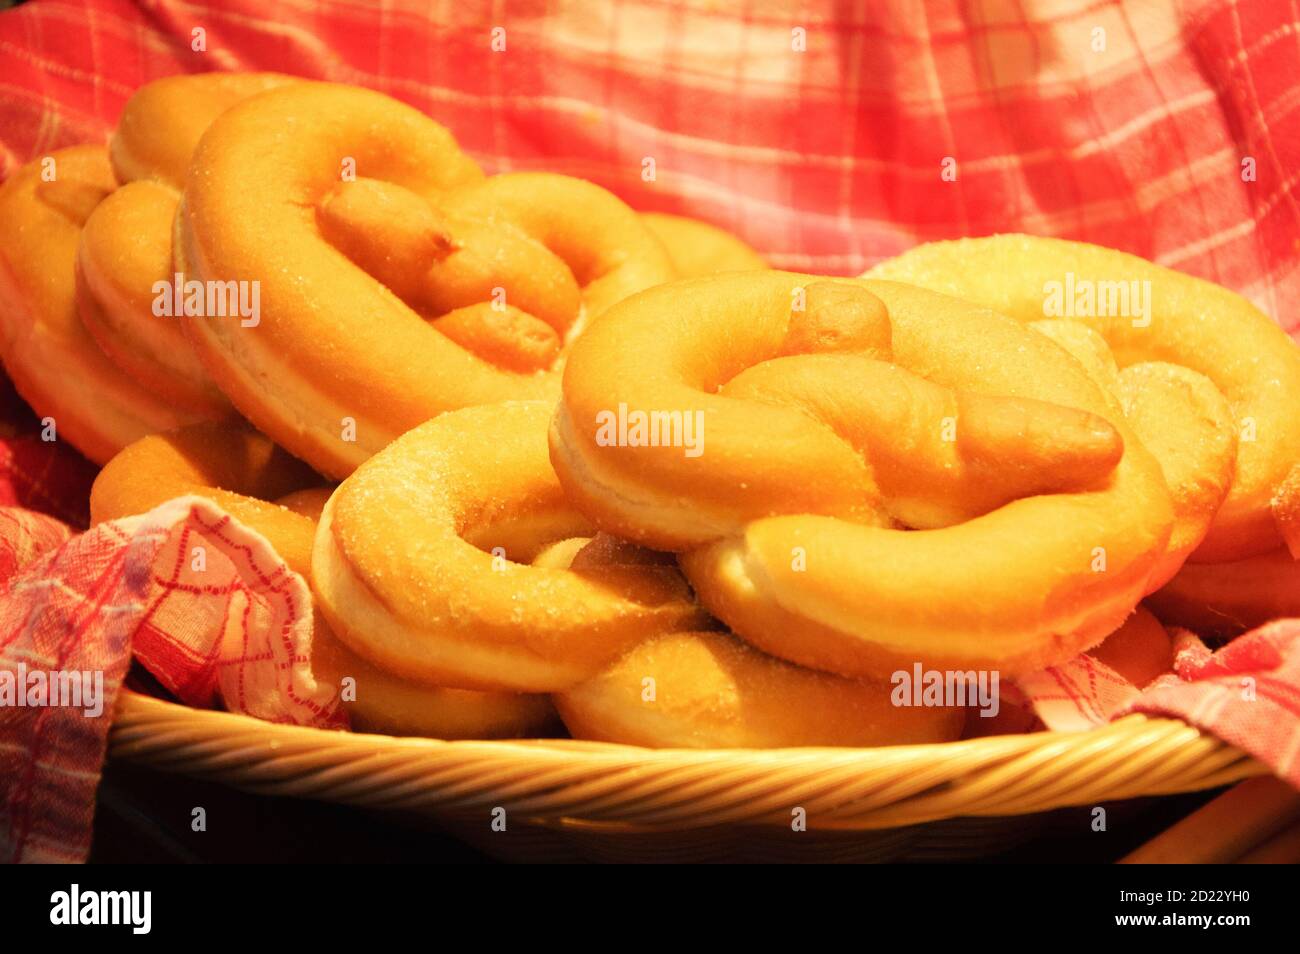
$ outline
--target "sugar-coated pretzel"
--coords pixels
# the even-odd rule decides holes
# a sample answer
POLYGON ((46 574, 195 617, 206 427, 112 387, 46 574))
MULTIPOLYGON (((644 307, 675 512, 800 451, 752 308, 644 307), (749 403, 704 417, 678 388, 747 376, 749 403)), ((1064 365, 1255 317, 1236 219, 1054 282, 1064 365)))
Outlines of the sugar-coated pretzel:
POLYGON ((603 530, 674 551, 702 602, 741 636, 773 655, 844 676, 880 676, 917 661, 940 668, 997 668, 1012 674, 1059 662, 1098 642, 1130 614, 1164 554, 1174 515, 1158 464, 1134 436, 1122 415, 1072 358, 1045 337, 982 308, 909 286, 763 271, 664 285, 623 302, 587 331, 571 351, 550 440, 553 464, 571 501, 603 530), (698 455, 672 441, 636 439, 603 425, 636 412, 703 421, 698 455), (872 365, 890 354, 898 367, 872 365), (903 532, 898 524, 935 528, 903 532))
MULTIPOLYGON (((960 736, 967 710, 960 705, 913 709, 896 707, 889 683, 846 678, 806 669, 762 653, 728 633, 716 631, 670 632, 647 638, 590 679, 552 697, 569 732, 576 738, 654 747, 709 748, 767 748, 797 746, 873 746, 950 741, 960 736)), ((561 539, 535 556, 531 564, 574 570, 604 566, 672 566, 672 554, 650 550, 606 534, 561 539)))
POLYGON ((159 284, 175 287, 172 246, 174 218, 192 152, 209 124, 231 105, 292 80, 277 74, 237 74, 211 73, 163 78, 142 87, 127 101, 109 149, 119 187, 99 204, 86 221, 77 255, 78 310, 86 327, 113 362, 163 400, 196 417, 215 419, 231 415, 231 409, 185 340, 176 310, 184 299, 173 302, 170 314, 155 314, 159 284))
POLYGON ((398 435, 445 410, 503 400, 553 397, 557 387, 556 356, 578 326, 624 296, 673 276, 667 252, 631 210, 597 186, 560 176, 524 174, 486 178, 441 125, 378 92, 305 81, 266 93, 222 113, 198 146, 177 223, 176 254, 184 272, 201 280, 260 282, 261 320, 253 329, 228 321, 186 318, 186 331, 208 370, 239 410, 282 445, 329 475, 343 476, 398 435))
POLYGON ((675 568, 615 565, 569 570, 550 565, 528 565, 549 543, 592 533, 591 525, 568 505, 547 463, 546 424, 552 409, 550 402, 519 402, 465 409, 414 428, 356 470, 337 490, 322 515, 313 552, 312 583, 321 610, 341 639, 358 654, 409 677, 470 689, 548 692, 566 689, 597 673, 621 653, 652 634, 705 627, 710 623, 675 568))
POLYGON ((1300 485, 1279 497, 1300 456, 1300 350, 1277 325, 1245 299, 1221 287, 1117 251, 1082 243, 1020 235, 1004 235, 922 245, 873 268, 867 276, 908 282, 975 302, 1022 321, 1032 321, 1060 313, 1091 326, 1107 340, 1121 368, 1150 360, 1182 366, 1207 377, 1229 402, 1239 433, 1232 485, 1204 540, 1189 559, 1209 564, 1266 554, 1282 545, 1284 529, 1279 517, 1300 493, 1300 485))
POLYGON ((116 186, 105 148, 81 145, 39 157, 16 171, 0 188, 0 356, 17 390, 41 417, 53 418, 56 433, 98 464, 105 462, 123 447, 146 434, 195 420, 196 414, 171 405, 112 363, 86 329, 79 318, 74 268, 84 223, 116 186))
MULTIPOLYGON (((91 513, 94 523, 142 512, 172 497, 194 493, 212 499, 240 521, 263 535, 292 569, 307 576, 317 519, 331 491, 319 486, 319 476, 244 424, 201 423, 173 432, 148 436, 127 447, 103 468, 92 489, 91 513)), ((354 655, 317 616, 313 631, 312 660, 316 675, 337 685, 351 677, 355 692, 342 698, 355 729, 442 738, 488 738, 533 735, 546 731, 555 717, 547 697, 507 693, 484 693, 450 689, 410 681, 354 655)))
POLYGON ((564 498, 547 457, 546 430, 553 408, 544 402, 520 402, 466 409, 442 416, 406 434, 360 467, 331 498, 317 533, 312 582, 323 612, 349 646, 397 671, 437 676, 439 681, 489 688, 550 689, 573 736, 651 746, 873 745, 948 740, 958 737, 965 714, 961 708, 905 708, 893 706, 888 682, 864 682, 802 669, 749 648, 728 633, 704 630, 713 623, 695 604, 670 555, 652 552, 593 531, 564 498))
MULTIPOLYGON (((962 706, 903 709, 895 706, 889 684, 879 681, 855 680, 800 667, 764 654, 724 631, 662 633, 640 643, 595 676, 552 698, 573 737, 654 747, 713 748, 767 748, 791 746, 871 746, 949 741, 959 736, 967 714, 962 706)), ((674 564, 672 554, 649 550, 606 534, 560 540, 534 557, 531 564, 573 569, 613 565, 665 566, 674 564)))
POLYGON ((668 251, 677 276, 681 278, 703 277, 720 272, 764 269, 769 266, 759 253, 735 236, 711 224, 686 217, 662 213, 642 213, 641 218, 668 251))

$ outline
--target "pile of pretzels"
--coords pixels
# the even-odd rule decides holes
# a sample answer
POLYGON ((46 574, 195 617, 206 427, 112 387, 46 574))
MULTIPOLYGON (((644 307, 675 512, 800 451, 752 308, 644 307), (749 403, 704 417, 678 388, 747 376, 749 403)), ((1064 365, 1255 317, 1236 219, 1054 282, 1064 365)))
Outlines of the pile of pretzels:
POLYGON ((965 706, 901 704, 899 672, 1028 674, 1088 651, 1139 686, 1170 670, 1170 626, 1221 639, 1300 608, 1300 349, 1263 313, 1231 291, 1108 248, 1014 234, 922 245, 854 280, 775 271, 737 238, 693 220, 638 213, 594 183, 547 173, 486 175, 440 124, 379 92, 270 74, 212 74, 161 79, 131 97, 109 147, 81 146, 34 159, 0 188, 0 356, 14 385, 52 431, 103 467, 90 498, 95 522, 144 512, 173 496, 203 495, 264 536, 315 595, 311 664, 317 678, 340 685, 355 729, 442 738, 497 738, 569 733, 575 738, 669 747, 869 746, 954 740, 968 730, 965 706))

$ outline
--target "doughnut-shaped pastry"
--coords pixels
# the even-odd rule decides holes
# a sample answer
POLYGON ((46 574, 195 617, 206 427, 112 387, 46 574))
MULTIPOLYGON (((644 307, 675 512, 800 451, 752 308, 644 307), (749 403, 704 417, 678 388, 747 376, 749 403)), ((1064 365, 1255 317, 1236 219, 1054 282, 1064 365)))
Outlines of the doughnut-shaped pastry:
MULTIPOLYGON (((147 436, 122 451, 100 472, 91 493, 91 520, 99 522, 145 511, 177 495, 196 494, 212 499, 238 520, 262 534, 292 569, 307 576, 317 519, 330 491, 318 486, 319 477, 261 435, 242 424, 202 423, 169 433, 147 436)), ((377 667, 347 650, 317 615, 314 626, 312 662, 318 677, 339 684, 345 676, 355 680, 355 700, 343 700, 354 729, 440 738, 489 738, 534 735, 545 731, 555 720, 548 698, 508 693, 477 693, 415 683, 377 667)))
POLYGON ((918 661, 939 669, 995 668, 1010 676, 1062 661, 1098 642, 1131 612, 1164 554, 1174 515, 1159 465, 1076 361, 1046 338, 981 308, 909 286, 762 271, 664 285, 621 303, 576 342, 566 367, 562 401, 551 430, 552 462, 570 500, 602 530, 674 551, 703 604, 756 647, 785 659, 847 677, 880 677, 918 661), (874 361, 887 346, 897 367, 874 361))
POLYGON ((99 146, 81 146, 57 151, 19 168, 0 189, 0 356, 17 390, 41 417, 54 418, 56 433, 96 463, 104 463, 120 449, 144 435, 194 420, 194 415, 167 403, 113 364, 84 327, 78 314, 74 267, 83 226, 95 208, 116 186, 105 149, 99 146))
POLYGON ((735 236, 713 225, 686 217, 662 213, 642 213, 641 218, 667 250, 677 276, 681 278, 703 277, 721 272, 764 269, 769 266, 759 253, 735 236))
POLYGON ((130 376, 169 403, 196 417, 213 419, 229 416, 233 411, 186 342, 177 314, 188 298, 176 284, 172 250, 173 224, 190 157, 204 130, 223 110, 257 93, 292 81, 278 74, 209 74, 170 77, 145 85, 128 100, 109 149, 120 187, 101 202, 86 220, 77 256, 77 300, 82 321, 107 355, 130 376), (163 314, 155 314, 159 287, 172 288, 163 314))
POLYGON ((633 212, 603 189, 568 177, 537 174, 503 175, 487 180, 442 127, 413 109, 373 91, 305 81, 274 90, 227 110, 212 125, 197 148, 177 223, 176 253, 185 272, 202 280, 260 282, 261 314, 256 328, 218 319, 186 318, 186 332, 210 373, 240 411, 283 446, 329 475, 343 476, 403 432, 446 410, 506 400, 555 396, 559 355, 575 331, 618 299, 673 277, 668 254, 633 212))
POLYGON ((406 677, 469 689, 551 692, 566 689, 600 672, 622 653, 651 635, 707 627, 710 622, 673 566, 612 565, 562 569, 549 559, 536 566, 526 565, 556 541, 592 534, 591 525, 567 504, 547 461, 546 428, 553 407, 547 402, 518 402, 461 410, 418 426, 361 466, 332 496, 320 520, 312 563, 312 583, 321 611, 341 640, 360 655, 406 677))
POLYGON ((1273 321, 1241 297, 1217 285, 1161 267, 1129 254, 1081 243, 1016 234, 925 244, 873 268, 867 276, 907 282, 966 299, 1027 323, 1056 313, 1090 325, 1107 340, 1120 367, 1151 360, 1182 366, 1208 378, 1228 401, 1240 435, 1231 487, 1206 537, 1189 559, 1203 563, 1233 561, 1268 553, 1283 545, 1279 516, 1300 490, 1294 486, 1286 497, 1278 497, 1300 455, 1300 350, 1273 321))
POLYGON ((797 666, 760 652, 728 632, 687 632, 656 635, 637 645, 601 673, 553 698, 561 717, 574 738, 657 747, 696 748, 768 748, 798 746, 874 746, 952 741, 961 735, 968 710, 960 707, 900 707, 892 704, 890 683, 850 679, 797 666))

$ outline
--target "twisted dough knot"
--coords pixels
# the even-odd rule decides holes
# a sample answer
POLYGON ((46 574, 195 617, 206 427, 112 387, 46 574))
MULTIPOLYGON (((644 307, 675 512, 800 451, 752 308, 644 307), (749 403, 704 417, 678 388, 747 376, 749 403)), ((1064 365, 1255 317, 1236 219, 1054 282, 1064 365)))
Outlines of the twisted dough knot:
MULTIPOLYGON (((536 372, 552 366, 566 336, 578 319, 582 294, 579 284, 565 262, 512 221, 491 222, 456 210, 452 201, 444 200, 440 210, 401 185, 363 178, 338 184, 317 207, 321 235, 421 315, 433 321, 433 327, 472 353, 513 372, 536 372), (509 301, 492 300, 507 289, 509 301)), ((465 192, 455 197, 464 205, 465 192)))
POLYGON ((628 295, 673 277, 666 251, 630 209, 595 185, 557 175, 513 174, 485 178, 443 127, 401 103, 367 90, 304 81, 265 94, 225 112, 204 137, 195 156, 178 219, 177 257, 186 272, 202 279, 260 281, 262 318, 256 328, 187 317, 189 338, 217 382, 241 412, 282 445, 326 473, 341 476, 406 430, 446 410, 504 400, 554 396, 561 350, 582 324, 628 295), (353 421, 354 434, 339 425, 353 421))
POLYGON ((889 282, 831 281, 775 271, 676 283, 624 302, 574 344, 549 442, 555 469, 571 501, 602 530, 674 551, 703 604, 745 638, 776 656, 843 675, 879 677, 916 661, 947 668, 998 668, 1011 674, 1060 661, 1096 643, 1120 623, 1146 591, 1165 554, 1174 514, 1159 468, 1117 409, 1072 358, 1044 337, 964 302, 889 282), (698 415, 704 426, 701 453, 694 457, 663 441, 609 442, 596 424, 613 408, 698 415))
POLYGON ((1245 299, 1217 285, 1161 267, 1131 255, 1082 243, 1017 235, 922 245, 871 270, 869 276, 904 281, 978 303, 1022 322, 1040 321, 1053 311, 1064 311, 1074 322, 1084 324, 1103 338, 1121 367, 1152 361, 1186 368, 1209 380, 1228 402, 1242 439, 1237 443, 1232 485, 1202 544, 1191 557, 1195 563, 1234 560, 1266 553, 1283 545, 1287 478, 1300 456, 1300 351, 1280 328, 1245 299), (1053 302, 1053 289, 1059 298, 1075 290, 1071 301, 1053 302))
POLYGON ((1174 498, 1177 520, 1170 554, 1156 582, 1174 578, 1149 602, 1164 620, 1205 632, 1232 634, 1277 617, 1300 614, 1300 349, 1272 320, 1240 296, 1218 286, 1120 252, 1081 243, 1016 235, 923 245, 873 269, 870 275, 910 282, 988 306, 1048 333, 1069 350, 1119 401, 1142 440, 1158 457, 1174 498), (1047 310, 1068 319, 1042 322, 1047 310))

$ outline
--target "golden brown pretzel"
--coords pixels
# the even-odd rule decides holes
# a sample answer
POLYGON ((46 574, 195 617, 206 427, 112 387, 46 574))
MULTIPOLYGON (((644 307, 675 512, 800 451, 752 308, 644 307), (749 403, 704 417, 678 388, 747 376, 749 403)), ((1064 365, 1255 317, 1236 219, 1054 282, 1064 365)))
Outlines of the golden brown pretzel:
POLYGON ((727 632, 664 633, 637 645, 599 674, 553 698, 565 725, 575 737, 655 747, 694 748, 768 748, 798 746, 875 746, 952 741, 960 736, 967 712, 961 707, 901 708, 892 703, 889 683, 851 679, 800 667, 760 652, 727 632))
POLYGON ((128 101, 108 152, 97 146, 77 147, 37 159, 14 174, 0 192, 0 219, 7 225, 0 239, 0 352, 21 393, 41 416, 53 418, 58 432, 100 464, 140 436, 198 420, 229 416, 229 404, 206 376, 172 316, 154 314, 157 283, 172 280, 171 224, 190 153, 210 120, 234 102, 288 80, 271 74, 205 74, 167 78, 144 86, 128 101))
POLYGON ((515 402, 468 409, 435 419, 407 433, 344 480, 321 517, 312 562, 312 584, 321 610, 341 639, 357 653, 411 677, 466 688, 545 692, 566 689, 598 672, 622 652, 653 634, 708 626, 708 616, 696 606, 679 574, 671 567, 592 566, 576 571, 531 561, 553 541, 591 534, 590 524, 568 506, 546 462, 545 428, 552 406, 545 402, 515 402))
POLYGON ((551 405, 531 402, 469 408, 442 416, 404 435, 346 479, 329 503, 318 530, 311 577, 321 608, 343 640, 360 653, 397 671, 480 688, 555 690, 557 707, 574 736, 654 746, 875 745, 957 738, 964 718, 963 708, 904 708, 893 705, 889 683, 852 680, 802 669, 749 648, 728 633, 701 630, 712 622, 694 603, 671 559, 602 535, 589 540, 590 528, 565 501, 548 461, 545 436, 551 405))
POLYGON ((199 144, 178 222, 177 255, 186 272, 202 280, 257 281, 262 312, 256 328, 229 321, 186 318, 186 330, 206 366, 237 408, 281 444, 330 475, 342 476, 401 433, 445 410, 503 400, 554 396, 557 354, 582 323, 625 296, 672 277, 668 254, 632 211, 608 193, 582 181, 536 173, 485 178, 442 127, 408 107, 372 91, 318 83, 298 83, 257 97, 222 114, 199 144))
POLYGON ((571 500, 603 530, 680 551, 680 562, 704 604, 743 637, 776 656, 843 675, 879 677, 917 660, 939 668, 994 668, 1013 674, 1059 662, 1096 643, 1131 613, 1163 559, 1172 523, 1171 503, 1157 463, 1135 437, 1116 406, 1057 345, 1007 319, 943 296, 888 282, 830 281, 771 271, 665 285, 622 303, 576 342, 566 367, 563 402, 551 430, 552 460, 571 500), (628 438, 604 425, 632 411, 703 420, 701 447, 628 438), (887 344, 897 368, 872 359, 887 344), (896 523, 933 529, 902 533, 896 523))
POLYGON ((1085 323, 1108 342, 1128 387, 1143 379, 1146 399, 1131 394, 1125 408, 1144 442, 1160 457, 1180 512, 1169 559, 1156 581, 1169 584, 1149 603, 1165 621, 1205 632, 1232 634, 1272 618, 1300 614, 1300 349, 1263 313, 1227 289, 1112 250, 1075 242, 1010 235, 923 245, 870 271, 871 275, 908 281, 981 303, 1023 321, 1034 321, 1047 311, 1072 312, 1072 323, 1085 323), (1220 505, 1213 505, 1218 487, 1226 481, 1228 490, 1220 505), (1176 557, 1194 546, 1185 567, 1176 557), (1162 385, 1167 393, 1156 400, 1151 389, 1162 385), (1203 542, 1196 541, 1209 519, 1203 542))

